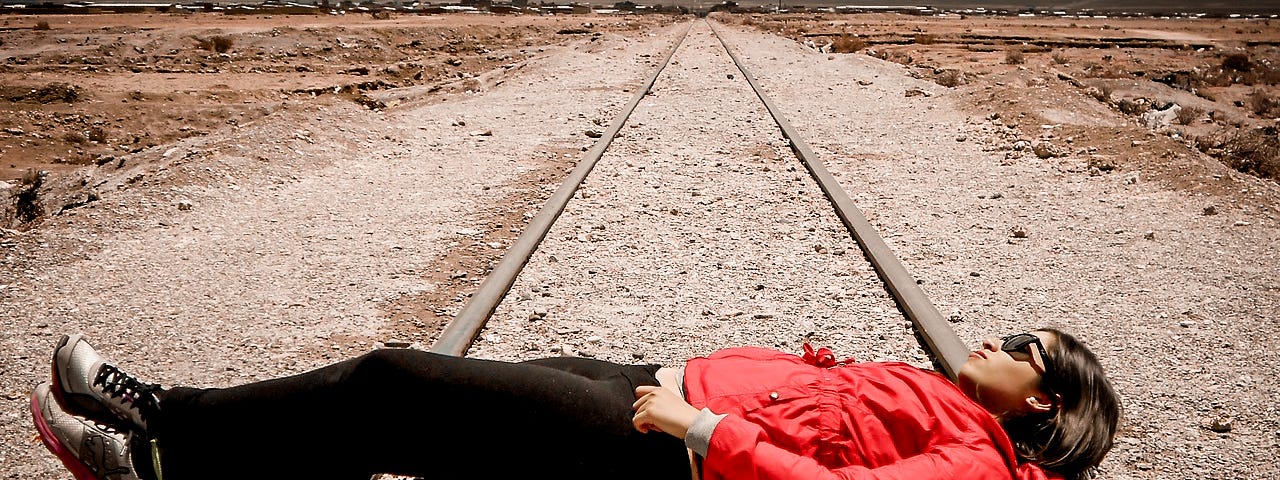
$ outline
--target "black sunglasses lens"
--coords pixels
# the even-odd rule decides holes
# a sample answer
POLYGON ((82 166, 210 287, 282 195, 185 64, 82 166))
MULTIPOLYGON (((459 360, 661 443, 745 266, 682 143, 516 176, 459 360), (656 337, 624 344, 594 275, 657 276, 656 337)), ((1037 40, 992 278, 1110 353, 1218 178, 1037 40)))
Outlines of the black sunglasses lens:
POLYGON ((1038 340, 1038 338, 1030 334, 1020 334, 1006 337, 1001 349, 1008 352, 1015 352, 1023 350, 1030 344, 1038 340))

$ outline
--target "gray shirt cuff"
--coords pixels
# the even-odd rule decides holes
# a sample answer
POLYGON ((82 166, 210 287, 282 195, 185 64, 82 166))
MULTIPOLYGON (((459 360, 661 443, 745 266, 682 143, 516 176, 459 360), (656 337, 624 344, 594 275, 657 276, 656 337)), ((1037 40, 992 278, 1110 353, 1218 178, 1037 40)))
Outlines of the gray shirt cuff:
POLYGON ((708 408, 703 408, 697 416, 687 432, 684 440, 687 447, 699 455, 705 457, 708 451, 712 433, 718 424, 726 415, 713 413, 708 408))

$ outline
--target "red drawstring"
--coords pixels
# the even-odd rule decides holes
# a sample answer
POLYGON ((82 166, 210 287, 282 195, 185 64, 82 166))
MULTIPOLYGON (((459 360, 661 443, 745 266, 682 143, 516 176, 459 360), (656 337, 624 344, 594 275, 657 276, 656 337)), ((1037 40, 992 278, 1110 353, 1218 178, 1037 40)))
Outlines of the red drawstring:
POLYGON ((839 361, 837 361, 832 351, 825 347, 820 348, 816 350, 806 341, 803 345, 804 352, 803 359, 806 363, 821 368, 830 368, 853 363, 853 359, 849 358, 839 361))

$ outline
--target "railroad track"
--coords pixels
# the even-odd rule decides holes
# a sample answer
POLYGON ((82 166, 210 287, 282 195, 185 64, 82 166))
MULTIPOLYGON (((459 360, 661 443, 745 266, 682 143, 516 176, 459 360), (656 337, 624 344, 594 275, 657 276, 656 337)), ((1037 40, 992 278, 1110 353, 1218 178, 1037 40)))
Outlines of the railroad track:
MULTIPOLYGON (((953 379, 968 355, 968 350, 920 288, 917 283, 817 156, 759 85, 733 49, 709 19, 693 23, 681 33, 657 67, 552 196, 534 217, 431 348, 433 352, 464 356, 485 327, 486 323, 510 291, 517 278, 566 208, 638 107, 653 91, 655 83, 685 43, 694 28, 703 25, 710 30, 711 36, 701 33, 700 38, 713 38, 732 60, 736 73, 745 79, 784 137, 791 152, 821 190, 840 222, 868 259, 898 308, 911 323, 920 343, 927 348, 934 363, 953 379)), ((726 76, 734 81, 735 72, 726 76)))

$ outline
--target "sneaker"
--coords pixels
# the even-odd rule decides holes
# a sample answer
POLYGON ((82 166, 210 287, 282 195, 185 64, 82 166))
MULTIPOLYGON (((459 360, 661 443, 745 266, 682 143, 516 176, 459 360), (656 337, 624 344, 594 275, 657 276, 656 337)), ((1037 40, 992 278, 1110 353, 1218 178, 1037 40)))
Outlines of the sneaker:
POLYGON ((160 385, 143 383, 111 364, 105 362, 81 335, 63 336, 54 352, 52 366, 52 391, 55 399, 69 413, 79 415, 122 431, 141 433, 147 432, 149 418, 159 411, 159 400, 156 394, 161 391, 160 385))
POLYGON ((42 382, 32 394, 31 413, 42 442, 70 471, 77 480, 139 480, 132 466, 128 437, 103 429, 87 420, 65 413, 54 400, 49 382, 42 382))

